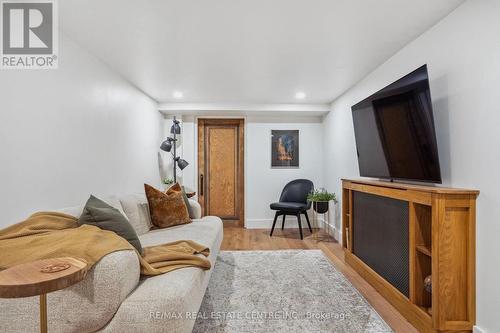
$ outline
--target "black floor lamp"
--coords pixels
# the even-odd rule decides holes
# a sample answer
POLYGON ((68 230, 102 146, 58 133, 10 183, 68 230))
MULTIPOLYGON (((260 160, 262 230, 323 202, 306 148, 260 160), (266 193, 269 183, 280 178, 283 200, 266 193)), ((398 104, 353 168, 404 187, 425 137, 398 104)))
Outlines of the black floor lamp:
POLYGON ((188 162, 181 158, 176 155, 176 149, 177 135, 181 134, 180 122, 174 117, 172 126, 170 132, 173 136, 167 138, 161 145, 160 149, 167 152, 171 152, 173 146, 173 153, 172 151, 173 161, 173 171, 174 183, 177 182, 176 173, 177 165, 181 171, 186 168, 189 164, 188 162))

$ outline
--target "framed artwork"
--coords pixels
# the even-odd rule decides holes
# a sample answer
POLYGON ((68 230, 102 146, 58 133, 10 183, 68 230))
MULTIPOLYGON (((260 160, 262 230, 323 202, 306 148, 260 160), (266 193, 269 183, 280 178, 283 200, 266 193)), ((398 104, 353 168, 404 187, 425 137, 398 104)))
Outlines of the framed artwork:
POLYGON ((271 130, 271 168, 299 168, 299 130, 271 130))

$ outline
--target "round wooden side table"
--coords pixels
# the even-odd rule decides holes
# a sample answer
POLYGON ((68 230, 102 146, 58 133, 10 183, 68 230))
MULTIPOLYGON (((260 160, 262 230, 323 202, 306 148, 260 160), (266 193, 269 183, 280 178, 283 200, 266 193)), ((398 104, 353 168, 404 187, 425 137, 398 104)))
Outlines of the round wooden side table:
POLYGON ((75 284, 84 279, 87 272, 87 263, 82 259, 66 257, 62 258, 46 259, 23 264, 19 265, 0 271, 0 298, 15 298, 36 296, 40 295, 40 332, 44 333, 47 332, 47 303, 46 294, 55 291, 63 289, 75 284))

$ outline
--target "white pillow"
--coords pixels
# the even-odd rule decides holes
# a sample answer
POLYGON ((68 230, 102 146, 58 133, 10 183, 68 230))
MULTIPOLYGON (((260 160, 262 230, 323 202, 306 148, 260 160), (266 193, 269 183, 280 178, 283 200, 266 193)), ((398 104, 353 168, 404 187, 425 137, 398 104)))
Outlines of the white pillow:
POLYGON ((142 235, 148 232, 151 228, 152 224, 150 216, 148 203, 145 195, 139 194, 130 194, 120 198, 120 202, 123 209, 130 222, 138 235, 142 235))

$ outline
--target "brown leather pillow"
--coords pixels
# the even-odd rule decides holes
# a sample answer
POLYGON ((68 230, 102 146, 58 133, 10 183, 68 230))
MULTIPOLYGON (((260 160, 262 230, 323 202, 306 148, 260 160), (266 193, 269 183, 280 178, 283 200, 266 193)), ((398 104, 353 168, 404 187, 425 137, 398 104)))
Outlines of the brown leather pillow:
POLYGON ((149 207, 152 223, 159 228, 166 228, 177 225, 186 224, 191 222, 187 208, 183 198, 182 189, 179 184, 175 183, 165 194, 149 185, 145 184, 145 192, 149 205, 149 207))

